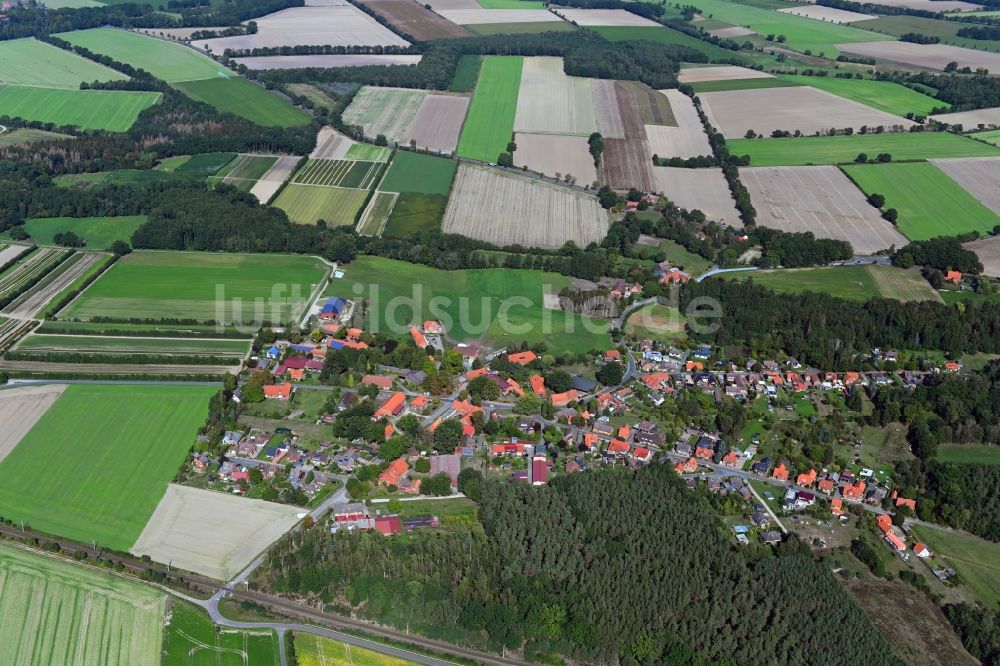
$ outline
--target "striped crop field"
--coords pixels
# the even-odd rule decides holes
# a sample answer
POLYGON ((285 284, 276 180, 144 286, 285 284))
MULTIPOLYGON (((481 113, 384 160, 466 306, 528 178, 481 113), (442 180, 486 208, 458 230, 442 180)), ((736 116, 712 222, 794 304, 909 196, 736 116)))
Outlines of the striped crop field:
POLYGON ((67 253, 66 251, 52 248, 42 248, 0 275, 0 300, 16 294, 25 289, 32 281, 53 269, 67 253))
POLYGON ((7 546, 0 546, 0 615, 6 619, 0 626, 0 664, 100 664, 104 666, 157 666, 160 662, 166 596, 156 589, 42 555, 38 555, 7 546))
POLYGON ((309 160, 303 168, 293 177, 292 182, 298 184, 359 189, 370 189, 375 182, 383 166, 381 162, 341 160, 309 160))
POLYGON ((173 338, 129 337, 106 336, 34 334, 23 340, 17 347, 17 351, 58 352, 77 352, 91 354, 128 354, 132 355, 147 354, 159 356, 168 355, 176 355, 184 357, 201 356, 242 358, 249 350, 249 341, 236 339, 195 339, 173 338))

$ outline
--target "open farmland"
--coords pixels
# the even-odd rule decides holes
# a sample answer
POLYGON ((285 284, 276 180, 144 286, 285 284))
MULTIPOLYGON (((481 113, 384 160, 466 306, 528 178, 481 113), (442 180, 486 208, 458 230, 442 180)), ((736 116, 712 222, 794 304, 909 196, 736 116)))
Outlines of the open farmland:
MULTIPOLYGON (((652 103, 642 104, 641 96, 648 97, 647 90, 658 96, 660 94, 643 86, 629 85, 623 82, 615 82, 614 87, 618 110, 617 117, 624 138, 605 138, 602 159, 603 178, 605 183, 615 189, 624 190, 635 187, 644 191, 653 191, 656 186, 653 176, 651 158, 652 152, 648 141, 644 119, 641 114, 641 109, 648 105, 650 114, 653 107, 652 103)), ((601 111, 601 117, 613 117, 609 111, 601 111)), ((664 105, 670 106, 667 98, 661 95, 664 105)))
POLYGON ((537 34, 549 32, 570 32, 576 29, 573 25, 563 21, 552 15, 556 22, 541 22, 495 23, 468 25, 464 27, 477 35, 484 36, 502 34, 537 34))
POLYGON ((1000 545, 969 534, 923 524, 913 526, 914 533, 934 554, 931 565, 952 567, 956 570, 962 585, 968 588, 980 602, 992 608, 1000 601, 1000 578, 997 574, 1000 569, 1000 545))
POLYGON ((892 246, 901 247, 907 244, 906 238, 880 216, 879 211, 868 204, 863 194, 834 166, 814 166, 810 167, 764 167, 744 168, 740 170, 741 178, 749 191, 752 203, 756 211, 756 223, 761 226, 792 232, 811 231, 818 237, 849 241, 857 254, 869 254, 892 246))
POLYGON ((801 85, 810 86, 894 115, 903 116, 911 112, 916 115, 925 116, 937 108, 947 108, 947 103, 930 96, 893 82, 864 79, 849 79, 830 76, 805 76, 783 75, 782 80, 801 85))
POLYGON ((662 193, 679 207, 691 210, 700 209, 708 219, 719 221, 735 227, 741 226, 742 222, 737 211, 727 182, 722 174, 721 169, 712 168, 698 169, 663 167, 652 167, 657 185, 656 190, 662 193))
POLYGON ((933 164, 959 184, 963 189, 995 213, 1000 214, 1000 156, 996 157, 963 159, 950 159, 932 160, 933 164))
POLYGON ((582 136, 572 136, 553 134, 539 134, 517 133, 514 138, 518 148, 514 153, 514 165, 518 167, 526 166, 533 171, 542 173, 550 177, 573 175, 580 185, 589 185, 597 181, 597 174, 586 138, 582 136))
POLYGON ((564 19, 583 27, 605 26, 628 27, 653 27, 661 25, 654 21, 621 9, 581 9, 561 7, 553 7, 554 11, 564 19))
POLYGON ((456 233, 502 246, 514 244, 538 247, 561 247, 566 241, 573 240, 580 248, 605 237, 610 219, 593 196, 526 177, 463 163, 459 168, 443 223, 445 233, 456 233))
POLYGON ((358 233, 363 235, 380 236, 384 230, 399 194, 394 192, 384 192, 378 191, 374 195, 360 219, 357 228, 358 233))
POLYGON ((881 153, 888 153, 897 161, 960 157, 1000 156, 1000 149, 962 136, 944 132, 920 132, 916 133, 876 134, 824 137, 807 137, 771 139, 731 139, 726 141, 732 155, 750 155, 752 166, 795 166, 813 164, 851 164, 860 153, 865 153, 871 160, 881 153))
POLYGON ((103 666, 158 666, 166 597, 164 593, 151 587, 15 547, 0 545, 0 613, 5 619, 0 630, 0 662, 10 665, 48 664, 99 664, 103 666))
POLYGON ((445 153, 455 153, 462 128, 470 102, 470 97, 455 95, 440 95, 432 94, 425 97, 411 123, 408 130, 404 133, 402 143, 409 145, 416 141, 416 148, 439 151, 445 153))
POLYGON ((768 73, 744 67, 732 65, 716 65, 704 67, 690 67, 682 68, 678 75, 678 81, 682 83, 691 84, 705 82, 760 79, 771 79, 775 77, 768 73))
POLYGON ((1000 107, 995 107, 991 108, 981 109, 952 113, 932 115, 930 118, 939 122, 951 125, 962 125, 965 131, 976 128, 980 125, 988 127, 993 126, 1000 127, 1000 107))
POLYGON ((35 326, 35 322, 14 319, 10 319, 0 316, 0 351, 3 351, 13 344, 21 337, 30 331, 35 326))
POLYGON ((209 399, 216 387, 109 385, 71 385, 63 393, 0 464, 0 511, 9 520, 22 521, 34 528, 83 542, 95 541, 107 547, 126 551, 137 539, 193 441, 198 427, 203 423, 209 399), (39 464, 40 460, 55 461, 59 464, 39 464))
POLYGON ((6 299, 19 293, 57 266, 69 252, 63 249, 47 248, 41 248, 26 257, 0 274, 0 299, 6 299))
POLYGON ((617 86, 613 80, 601 79, 596 79, 591 82, 596 116, 599 131, 605 139, 613 138, 620 139, 626 138, 625 130, 617 98, 617 86))
POLYGON ((360 55, 298 55, 276 56, 258 56, 238 58, 233 58, 234 62, 241 64, 252 70, 267 70, 296 69, 313 67, 322 69, 374 65, 415 65, 421 61, 422 55, 372 55, 362 54, 360 55))
POLYGON ((35 333, 21 340, 14 349, 20 352, 27 352, 42 355, 48 352, 85 354, 89 356, 110 355, 151 356, 155 357, 177 356, 180 361, 200 357, 229 357, 236 365, 250 350, 246 340, 224 338, 220 339, 196 338, 198 339, 77 335, 39 334, 35 333))
POLYGON ((261 177, 268 172, 278 159, 278 156, 252 155, 242 154, 237 156, 233 162, 215 176, 209 177, 209 182, 219 182, 233 186, 243 191, 250 191, 261 177))
POLYGON ((646 137, 653 155, 663 158, 675 157, 688 158, 704 155, 712 155, 712 149, 692 99, 675 89, 658 91, 668 99, 676 127, 669 124, 645 124, 646 137))
POLYGON ((72 139, 70 135, 63 134, 41 130, 22 128, 17 129, 8 129, 6 132, 0 133, 0 148, 12 146, 23 146, 50 141, 66 139, 72 139))
POLYGON ((347 160, 310 160, 292 178, 292 183, 329 187, 352 188, 367 190, 373 186, 383 167, 384 162, 374 162, 347 160))
POLYGON ((852 301, 865 301, 875 298, 889 298, 905 302, 917 300, 941 302, 941 298, 920 274, 918 270, 906 270, 882 266, 843 266, 831 267, 826 266, 812 268, 735 272, 722 275, 723 280, 752 280, 757 284, 781 293, 800 293, 808 291, 822 293, 852 301))
POLYGON ((269 203, 281 187, 293 173, 301 158, 294 157, 280 157, 252 187, 249 192, 254 195, 262 205, 269 203))
POLYGON ((330 126, 323 126, 318 133, 316 148, 310 153, 309 157, 313 159, 343 159, 349 151, 356 143, 351 139, 338 132, 330 126))
POLYGON ((592 90, 592 79, 567 76, 563 71, 563 58, 551 57, 530 57, 524 59, 518 95, 514 126, 516 132, 563 134, 588 136, 598 129, 592 90))
POLYGON ((969 49, 943 44, 920 44, 898 41, 878 41, 865 43, 838 44, 838 48, 846 53, 885 61, 896 62, 921 68, 943 70, 950 62, 957 62, 959 69, 967 66, 972 69, 985 68, 992 72, 1000 71, 1000 54, 991 52, 969 49))
POLYGON ((128 80, 126 75, 70 52, 31 38, 11 40, 0 42, 0 84, 21 85, 50 88, 78 89, 80 82, 128 80))
POLYGON ((494 163, 512 138, 519 94, 523 63, 523 57, 488 56, 484 58, 475 91, 460 138, 457 151, 460 156, 494 163))
POLYGON ((73 126, 86 130, 101 130, 113 132, 123 132, 134 124, 140 112, 157 102, 161 94, 152 92, 86 90, 68 90, 27 86, 0 85, 0 114, 27 120, 64 126, 73 126))
POLYGON ((1000 277, 1000 236, 991 236, 982 238, 963 244, 963 247, 976 253, 977 256, 984 267, 984 274, 993 277, 1000 277))
POLYGON ((354 226, 356 217, 369 193, 363 190, 295 184, 291 183, 285 186, 272 205, 285 211, 291 220, 300 224, 316 224, 320 219, 325 220, 328 226, 354 226))
POLYGON ((343 113, 343 121, 348 124, 362 127, 366 135, 374 138, 381 134, 394 143, 402 141, 427 94, 425 91, 396 88, 364 86, 354 97, 350 105, 343 113))
POLYGON ((879 126, 904 129, 914 125, 912 121, 873 109, 831 93, 806 86, 714 92, 698 94, 710 123, 727 138, 743 138, 748 130, 768 136, 775 130, 794 132, 798 130, 807 135, 824 133, 832 127, 840 129, 850 127, 856 130, 864 125, 873 128, 879 126))
POLYGON ((228 494, 170 484, 131 551, 137 555, 148 555, 155 561, 222 580, 229 580, 245 568, 253 559, 298 522, 298 514, 305 511, 297 507, 238 497, 228 494))
POLYGON ((147 319, 185 318, 203 320, 242 321, 259 320, 282 322, 294 319, 308 301, 311 292, 326 276, 328 267, 319 260, 306 256, 225 254, 137 251, 121 259, 62 312, 64 318, 84 318, 105 317, 147 319), (263 300, 257 312, 254 302, 257 298, 263 300))
POLYGON ((229 71, 209 58, 185 46, 113 28, 97 28, 56 35, 76 46, 83 47, 94 53, 108 56, 115 60, 140 68, 169 83, 206 79, 232 75, 229 71))
POLYGON ((290 127, 308 124, 310 119, 308 114, 292 105, 285 99, 268 91, 260 85, 234 75, 229 78, 218 78, 178 83, 174 86, 193 99, 207 103, 221 111, 233 113, 262 126, 290 127))
POLYGON ((975 230, 984 233, 1000 223, 1000 217, 976 199, 933 163, 911 163, 843 166, 844 171, 868 194, 879 193, 885 197, 885 208, 896 208, 898 212, 898 227, 910 240, 922 240, 940 236, 956 235, 975 230))
POLYGON ((277 666, 281 663, 278 641, 272 630, 243 630, 220 627, 213 622, 205 612, 184 601, 172 600, 168 626, 163 633, 161 666, 277 666))
POLYGON ((345 158, 350 160, 379 162, 384 163, 389 161, 393 151, 388 148, 365 143, 355 143, 348 148, 345 158))
POLYGON ((847 24, 875 19, 874 15, 866 14, 824 6, 810 5, 806 5, 801 7, 788 7, 776 10, 777 11, 820 21, 843 24, 847 24))
POLYGON ((294 633, 295 652, 300 666, 410 666, 415 663, 406 659, 390 656, 370 650, 308 633, 294 633))
POLYGON ((0 432, 0 462, 10 453, 65 390, 66 385, 45 385, 5 389, 0 391, 0 421, 5 425, 0 432))
POLYGON ((54 236, 58 233, 70 231, 84 239, 89 249, 107 249, 116 240, 129 241, 135 230, 147 220, 145 215, 136 216, 106 217, 73 218, 69 217, 37 218, 27 220, 23 228, 38 244, 49 245, 54 244, 54 236))
POLYGON ((411 192, 439 195, 447 195, 450 190, 457 166, 457 161, 408 151, 398 151, 384 179, 380 184, 380 190, 400 193, 411 192))
POLYGON ((543 9, 485 9, 481 8, 457 9, 435 9, 436 12, 453 23, 464 26, 474 26, 482 24, 548 23, 559 20, 554 14, 543 9))
POLYGON ((45 310, 49 303, 55 301, 57 296, 86 275, 90 275, 93 271, 100 270, 112 257, 107 254, 87 252, 76 254, 46 276, 34 286, 2 309, 4 313, 17 317, 36 317, 45 310))
POLYGON ((192 43, 198 47, 221 55, 226 49, 247 50, 258 48, 310 45, 353 46, 407 46, 409 43, 351 4, 344 3, 339 5, 293 7, 255 18, 259 30, 254 34, 198 40, 192 43))
POLYGON ((923 278, 918 269, 911 269, 905 270, 879 266, 867 267, 883 296, 904 302, 915 301, 926 301, 943 302, 940 294, 931 287, 927 280, 923 278))
POLYGON ((465 37, 472 36, 468 31, 411 0, 363 0, 363 4, 381 16, 402 33, 410 35, 415 39, 421 41, 465 37))

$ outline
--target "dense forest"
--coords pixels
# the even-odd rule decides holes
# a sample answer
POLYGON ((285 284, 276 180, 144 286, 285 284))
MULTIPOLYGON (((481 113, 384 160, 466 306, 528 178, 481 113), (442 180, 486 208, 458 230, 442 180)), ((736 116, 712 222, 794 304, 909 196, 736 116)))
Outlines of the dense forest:
POLYGON ((339 609, 350 604, 359 614, 424 633, 491 647, 522 648, 531 655, 563 655, 582 662, 636 664, 700 664, 713 661, 746 664, 901 663, 869 619, 832 577, 827 567, 813 560, 805 547, 793 541, 779 547, 776 554, 765 548, 745 550, 733 547, 710 504, 690 492, 668 465, 653 465, 638 471, 610 470, 559 477, 547 488, 482 481, 479 525, 391 540, 369 534, 331 534, 318 528, 291 535, 271 549, 265 566, 255 574, 254 584, 275 592, 306 596, 339 609))

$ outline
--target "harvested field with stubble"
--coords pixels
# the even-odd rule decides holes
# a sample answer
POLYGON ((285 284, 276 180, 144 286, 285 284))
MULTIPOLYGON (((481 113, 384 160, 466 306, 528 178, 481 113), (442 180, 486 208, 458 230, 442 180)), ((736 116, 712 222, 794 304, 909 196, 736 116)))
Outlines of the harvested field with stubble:
POLYGON ((268 70, 297 69, 314 67, 323 69, 375 65, 417 65, 423 57, 419 55, 377 55, 360 54, 358 55, 299 55, 277 56, 258 56, 239 58, 234 58, 233 62, 243 65, 252 70, 268 70))
POLYGON ((928 116, 933 120, 952 125, 959 124, 963 125, 964 130, 968 131, 977 127, 981 124, 988 127, 993 126, 1000 126, 1000 107, 995 107, 968 111, 928 116))
POLYGON ((562 57, 525 57, 523 64, 514 125, 515 132, 526 132, 588 136, 598 129, 592 90, 592 79, 568 76, 564 73, 562 57))
POLYGON ((996 213, 1000 215, 1000 157, 990 157, 986 158, 944 159, 930 160, 933 164, 959 184, 966 191, 981 203, 996 213))
POLYGON ((582 9, 559 7, 553 6, 552 9, 563 18, 582 27, 605 26, 638 27, 655 27, 661 24, 622 9, 582 9))
POLYGON ((608 215, 593 196, 526 177, 468 164, 460 164, 442 227, 446 233, 456 233, 502 246, 514 244, 535 247, 560 247, 569 239, 581 247, 602 239, 606 234, 610 223, 608 215))
POLYGON ((0 432, 0 462, 8 455, 66 389, 66 385, 44 385, 0 390, 0 420, 4 425, 0 432))
POLYGON ((429 10, 413 0, 362 0, 362 4, 374 11, 381 16, 402 33, 410 35, 417 40, 422 41, 466 37, 473 36, 469 32, 460 26, 429 10))
POLYGON ((294 171, 301 158, 294 156, 279 157, 270 168, 253 186, 250 191, 262 205, 268 204, 294 171))
POLYGON ((518 148, 514 153, 514 164, 518 167, 525 166, 534 171, 553 177, 558 173, 563 177, 570 175, 576 176, 579 185, 589 185, 597 180, 597 174, 586 137, 580 136, 517 133, 514 138, 518 148))
POLYGON ((298 515, 307 511, 297 507, 238 497, 228 494, 171 484, 130 551, 136 555, 148 555, 155 561, 222 580, 229 580, 243 569, 257 556, 298 522, 298 515))
POLYGON ((868 107, 831 93, 807 86, 788 87, 699 93, 703 108, 711 124, 727 138, 743 138, 748 130, 753 130, 758 134, 769 135, 775 130, 792 131, 798 130, 807 135, 826 132, 830 127, 859 129, 863 124, 873 128, 879 126, 904 129, 915 125, 913 121, 868 107))
POLYGON ((470 101, 469 97, 457 95, 442 95, 430 94, 425 97, 411 123, 408 130, 404 133, 401 143, 408 145, 415 140, 417 148, 435 150, 445 153, 455 153, 470 101))
POLYGON ((712 149, 692 99, 675 89, 658 91, 666 97, 670 105, 676 126, 664 125, 644 125, 651 152, 661 158, 672 157, 687 158, 705 155, 712 155, 712 149))
POLYGON ((626 138, 625 131, 617 99, 616 86, 614 80, 600 79, 595 79, 592 84, 594 103, 597 118, 598 130, 605 139, 613 138, 618 139, 626 138))
POLYGON ((977 256, 984 267, 984 274, 993 277, 1000 277, 1000 236, 991 236, 982 238, 963 244, 963 247, 976 253, 977 256))
POLYGON ((774 78, 772 74, 748 68, 734 65, 718 65, 720 66, 697 67, 683 68, 678 75, 678 81, 683 84, 689 84, 703 82, 756 79, 761 78, 774 78))
POLYGON ((554 14, 542 9, 457 9, 439 10, 435 7, 436 12, 453 23, 464 26, 470 25, 489 24, 526 23, 551 22, 559 19, 554 14))
POLYGON ((904 302, 915 301, 926 301, 943 302, 942 298, 921 275, 918 268, 905 270, 878 266, 869 266, 868 270, 879 290, 883 296, 904 302))
POLYGON ((863 43, 837 44, 838 49, 849 54, 895 62, 922 68, 942 70, 951 62, 956 62, 959 68, 969 67, 973 70, 985 68, 992 72, 1000 72, 1000 53, 976 50, 943 44, 921 44, 899 41, 875 41, 863 43))
POLYGON ((877 17, 873 15, 860 13, 826 6, 815 6, 805 5, 801 7, 790 7, 778 9, 777 11, 820 21, 842 24, 847 24, 875 19, 877 17))
POLYGON ((646 192, 653 191, 656 187, 651 159, 652 154, 648 141, 632 139, 605 139, 602 160, 602 170, 604 182, 615 190, 627 190, 633 187, 646 192))
POLYGON ((350 149, 355 143, 353 140, 338 132, 330 126, 323 126, 318 133, 316 146, 309 156, 312 159, 325 159, 336 160, 344 158, 350 149))
POLYGON ((761 226, 792 232, 812 231, 817 237, 849 241, 857 254, 870 254, 894 245, 898 248, 907 244, 907 239, 888 222, 882 219, 879 211, 868 204, 865 196, 838 168, 831 166, 808 166, 804 167, 761 167, 740 169, 740 176, 749 191, 752 203, 756 211, 756 223, 761 226))
POLYGON ((690 210, 699 209, 710 219, 723 222, 734 227, 743 226, 740 218, 727 183, 720 169, 714 168, 697 169, 662 167, 653 167, 657 189, 678 206, 690 210))
POLYGON ((367 136, 374 137, 381 134, 391 141, 401 142, 412 123, 427 94, 426 91, 396 88, 364 86, 355 96, 350 105, 343 113, 343 122, 353 125, 361 126, 367 136))

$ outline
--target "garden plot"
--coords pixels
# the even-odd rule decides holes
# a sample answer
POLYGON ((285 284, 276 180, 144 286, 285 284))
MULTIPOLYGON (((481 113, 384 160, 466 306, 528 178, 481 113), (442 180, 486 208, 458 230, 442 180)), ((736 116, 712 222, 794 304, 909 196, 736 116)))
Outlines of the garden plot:
POLYGON ((589 185, 597 180, 597 174, 586 137, 565 135, 516 133, 515 138, 517 149, 513 154, 515 167, 525 166, 534 171, 553 177, 572 175, 580 185, 589 185))
POLYGON ((422 56, 418 55, 373 55, 360 54, 356 55, 299 55, 277 56, 260 56, 240 58, 233 58, 234 62, 241 64, 252 70, 271 70, 313 68, 323 69, 375 65, 415 65, 420 63, 422 56))
POLYGON ((436 12, 455 24, 462 25, 552 22, 558 20, 557 16, 552 13, 542 9, 460 9, 448 10, 435 8, 436 12))
POLYGON ((294 171, 301 158, 294 156, 279 157, 271 167, 253 186, 250 191, 262 205, 269 203, 294 171))
POLYGON ((325 126, 318 132, 316 148, 310 153, 309 157, 313 159, 327 159, 336 160, 344 158, 349 150, 356 142, 333 129, 332 127, 325 126))
POLYGON ((975 253, 984 267, 984 274, 993 277, 1000 277, 1000 236, 989 236, 963 244, 963 247, 975 253))
POLYGON ((374 19, 352 5, 315 7, 295 7, 283 10, 254 19, 258 27, 257 33, 239 36, 215 38, 193 42, 196 47, 221 54, 227 49, 242 50, 247 49, 307 45, 356 46, 408 46, 408 42, 389 30, 374 19))
POLYGON ((929 116, 931 120, 952 125, 961 124, 965 130, 975 129, 980 125, 988 127, 995 126, 1000 127, 1000 107, 994 107, 992 108, 980 109, 955 113, 941 114, 929 116))
POLYGON ((4 424, 0 431, 0 462, 8 455, 66 389, 66 385, 44 385, 0 390, 0 423, 4 424))
POLYGON ((442 226, 445 233, 456 233, 502 246, 517 244, 536 247, 560 247, 570 239, 581 247, 604 238, 610 225, 608 216, 595 197, 567 188, 549 184, 535 179, 463 163, 459 167, 442 226))
POLYGON ((776 11, 826 22, 845 24, 869 20, 877 18, 876 16, 824 6, 812 5, 807 5, 800 7, 790 7, 779 9, 776 11))
POLYGON ((457 95, 441 95, 429 94, 423 100, 408 129, 403 135, 401 143, 408 145, 415 141, 418 148, 433 150, 445 153, 455 153, 471 98, 457 95))
POLYGON ((740 169, 740 175, 750 194, 758 225, 790 232, 812 231, 816 237, 849 241, 857 254, 870 254, 894 245, 898 248, 907 244, 907 239, 888 222, 882 219, 878 210, 867 203, 866 198, 838 168, 831 166, 805 166, 801 167, 761 167, 740 169))
POLYGON ((373 137, 383 135, 389 140, 397 143, 403 140, 427 94, 426 91, 395 88, 364 86, 354 97, 351 104, 343 113, 343 121, 348 124, 362 127, 366 136, 373 137))
POLYGON ((596 79, 591 82, 595 109, 597 118, 598 130, 605 139, 613 138, 618 139, 626 138, 624 126, 617 99, 616 86, 614 80, 596 79))
POLYGON ((470 32, 433 12, 412 0, 361 0, 366 7, 378 14, 403 34, 411 35, 415 39, 421 41, 466 37, 473 36, 470 32))
POLYGON ((678 75, 678 82, 687 84, 716 81, 743 80, 766 78, 776 78, 768 73, 744 67, 732 65, 722 65, 718 66, 683 68, 678 75))
POLYGON ((769 135, 775 130, 793 132, 797 130, 808 135, 823 133, 832 128, 859 128, 863 126, 902 130, 915 125, 913 121, 874 109, 822 90, 806 86, 793 87, 741 90, 701 93, 699 97, 710 123, 727 138, 743 138, 750 129, 758 134, 769 135))
POLYGON ((134 555, 148 555, 155 561, 224 581, 232 578, 246 567, 258 555, 295 525, 304 509, 258 500, 253 500, 222 493, 171 484, 131 550, 134 555))
POLYGON ((660 26, 660 24, 622 9, 579 9, 559 7, 552 7, 553 12, 565 19, 582 27, 609 26, 629 27, 660 26))
MULTIPOLYGON (((1000 53, 962 48, 945 44, 920 44, 898 41, 875 41, 862 43, 838 44, 837 48, 845 53, 910 65, 923 68, 942 70, 951 62, 956 62, 959 68, 968 67, 972 69, 985 68, 992 72, 1000 72, 1000 53)), ((943 4, 943 2, 934 1, 933 5, 943 4)))
POLYGON ((965 190, 981 203, 1000 215, 1000 157, 984 158, 942 159, 930 160, 933 164, 959 184, 965 190))
POLYGON ((373 186, 383 164, 379 162, 344 160, 309 160, 303 168, 294 175, 292 183, 298 184, 367 190, 373 186))
POLYGON ((691 210, 700 209, 708 219, 715 220, 736 227, 743 225, 736 208, 727 182, 719 169, 714 168, 696 169, 661 167, 653 167, 657 189, 679 207, 691 210))
POLYGON ((662 158, 667 157, 689 158, 704 155, 712 155, 712 150, 700 118, 692 100, 677 89, 659 91, 668 99, 677 126, 661 125, 644 125, 647 140, 652 153, 662 158))
POLYGON ((568 76, 564 73, 562 57, 529 57, 524 59, 514 125, 514 131, 519 132, 566 134, 587 136, 598 130, 592 85, 592 79, 568 76))

